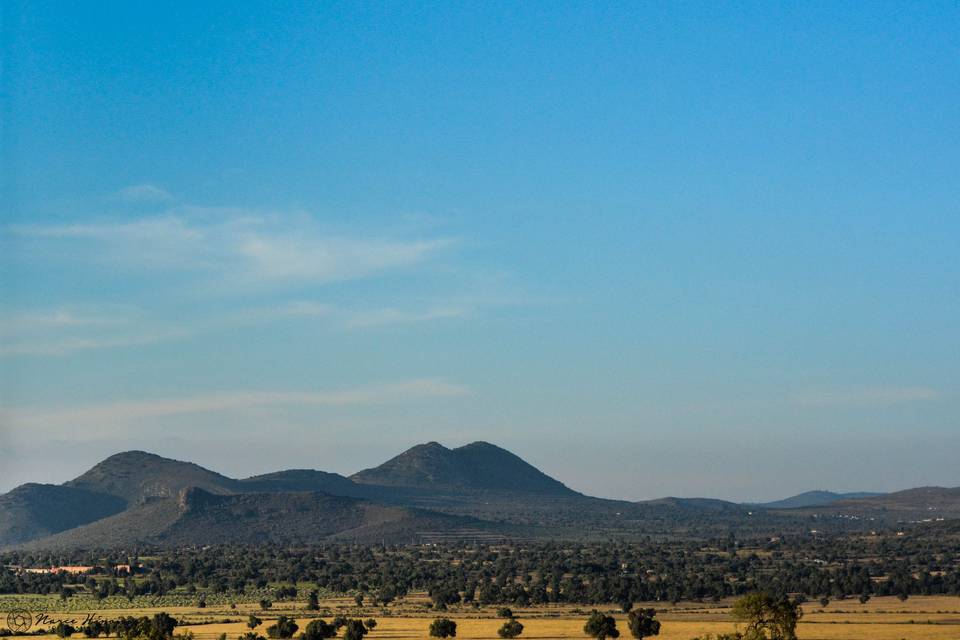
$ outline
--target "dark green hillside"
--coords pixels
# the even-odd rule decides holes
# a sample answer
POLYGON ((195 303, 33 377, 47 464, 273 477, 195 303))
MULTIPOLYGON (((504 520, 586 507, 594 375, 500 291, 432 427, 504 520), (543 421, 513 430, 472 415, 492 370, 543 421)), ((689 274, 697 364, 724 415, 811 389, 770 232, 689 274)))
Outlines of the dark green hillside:
POLYGON ((140 546, 176 547, 197 545, 278 543, 283 544, 306 544, 333 540, 367 542, 412 542, 439 532, 451 535, 480 531, 493 535, 499 530, 506 539, 508 531, 502 526, 396 506, 387 506, 360 500, 317 493, 256 493, 229 495, 217 495, 198 488, 187 488, 178 497, 153 499, 112 517, 31 543, 26 547, 31 549, 110 548, 130 548, 140 546))
POLYGON ((339 474, 307 469, 291 469, 252 477, 239 481, 237 488, 243 492, 282 492, 317 491, 339 496, 354 497, 367 497, 372 493, 369 489, 353 482, 349 479, 339 474))
POLYGON ((454 449, 449 449, 434 441, 411 448, 377 467, 361 471, 350 478, 355 482, 361 484, 456 493, 467 492, 523 493, 562 496, 573 496, 578 494, 508 451, 485 442, 477 442, 454 449))
POLYGON ((237 491, 238 482, 192 463, 179 461, 140 451, 129 451, 110 456, 74 480, 68 482, 64 485, 121 497, 131 506, 148 498, 173 497, 186 487, 200 487, 214 493, 232 493, 237 491))
POLYGON ((53 485, 29 483, 19 486, 8 493, 0 496, 0 546, 18 543, 52 534, 98 520, 122 511, 127 506, 123 499, 78 488, 53 485))
POLYGON ((777 501, 750 505, 761 508, 770 509, 788 509, 827 505, 842 500, 857 499, 880 496, 884 494, 867 492, 841 493, 819 490, 806 492, 777 501))

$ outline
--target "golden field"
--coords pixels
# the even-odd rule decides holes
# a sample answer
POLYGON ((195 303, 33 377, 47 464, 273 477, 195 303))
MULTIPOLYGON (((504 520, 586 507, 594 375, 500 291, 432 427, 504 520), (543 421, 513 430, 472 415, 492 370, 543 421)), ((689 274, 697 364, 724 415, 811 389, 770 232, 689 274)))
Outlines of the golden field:
MULTIPOLYGON (((960 640, 960 597, 914 597, 902 603, 897 598, 875 598, 863 605, 854 599, 832 602, 825 609, 815 602, 806 603, 799 631, 801 640, 902 640, 960 640)), ((377 619, 378 625, 368 639, 401 640, 427 637, 429 622, 440 614, 453 619, 458 623, 457 637, 468 639, 495 639, 503 620, 496 617, 496 607, 455 607, 443 613, 427 610, 424 598, 413 597, 404 599, 386 608, 357 606, 348 598, 322 601, 321 612, 328 621, 333 615, 377 619)), ((295 616, 302 629, 314 614, 305 610, 303 602, 275 603, 273 610, 262 612, 255 604, 239 604, 234 608, 220 606, 201 609, 194 607, 164 607, 165 611, 191 623, 177 631, 191 630, 198 640, 214 640, 224 633, 232 640, 247 630, 246 617, 254 612, 266 622, 256 630, 263 635, 272 618, 282 614, 295 616)), ((666 640, 687 640, 699 636, 733 631, 736 627, 729 617, 729 601, 716 604, 680 603, 674 606, 659 603, 639 604, 656 608, 663 626, 659 638, 666 640)), ((582 627, 589 608, 581 607, 579 611, 570 606, 542 606, 527 608, 514 608, 515 615, 525 626, 522 638, 542 639, 585 638, 582 627)), ((132 615, 149 615, 162 609, 145 606, 137 609, 99 609, 88 611, 104 618, 132 615)), ((47 611, 51 619, 60 616, 76 619, 86 612, 75 609, 68 612, 47 611)), ((621 637, 629 637, 624 615, 616 612, 621 637)), ((30 636, 50 640, 55 636, 30 636)), ((613 611, 611 606, 597 608, 613 611)))

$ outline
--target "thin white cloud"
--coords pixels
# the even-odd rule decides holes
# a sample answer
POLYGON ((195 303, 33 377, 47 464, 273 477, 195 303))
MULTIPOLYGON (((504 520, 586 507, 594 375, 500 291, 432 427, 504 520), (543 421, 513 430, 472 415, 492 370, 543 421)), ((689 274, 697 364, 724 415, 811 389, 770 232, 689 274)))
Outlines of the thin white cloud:
POLYGON ((171 330, 148 334, 89 337, 75 337, 53 338, 42 340, 10 342, 0 345, 0 357, 21 356, 66 356, 76 352, 146 345, 184 337, 190 334, 186 331, 171 330))
POLYGON ((238 254, 247 260, 250 276, 266 280, 303 280, 318 283, 357 279, 388 270, 412 266, 423 261, 431 254, 451 244, 451 240, 405 241, 381 239, 357 239, 338 237, 302 237, 248 233, 238 244, 238 254))
POLYGON ((86 263, 97 262, 126 267, 164 270, 191 271, 208 277, 212 288, 227 291, 291 284, 324 284, 366 278, 421 264, 456 242, 451 238, 410 239, 369 236, 353 236, 329 233, 308 217, 297 215, 263 215, 231 210, 207 210, 191 208, 171 214, 130 221, 53 225, 20 225, 7 228, 11 234, 42 241, 67 243, 49 248, 58 259, 72 258, 86 263))
POLYGON ((350 328, 359 328, 401 324, 410 324, 428 322, 445 319, 460 318, 468 314, 469 310, 463 307, 436 307, 421 311, 412 311, 393 308, 386 308, 352 312, 347 314, 345 320, 346 326, 350 328))
POLYGON ((401 403, 426 399, 459 397, 471 394, 468 388, 439 379, 426 378, 408 380, 390 384, 323 391, 231 391, 139 401, 125 401, 76 406, 52 410, 24 408, 11 408, 4 411, 0 418, 9 428, 32 433, 38 430, 67 428, 74 431, 83 426, 91 426, 97 429, 118 430, 151 418, 206 413, 226 413, 270 406, 291 407, 318 406, 370 406, 401 403))
POLYGON ((174 198, 169 192, 153 184, 139 184, 128 186, 120 190, 114 195, 114 199, 129 203, 161 203, 170 201, 174 198))
POLYGON ((63 328, 115 324, 116 318, 105 316, 87 314, 67 309, 53 309, 51 310, 11 312, 0 316, 0 334, 51 328, 63 328))
POLYGON ((904 403, 932 401, 938 399, 941 395, 938 390, 927 387, 861 387, 841 389, 818 389, 802 391, 792 395, 792 399, 796 404, 813 407, 870 407, 894 405, 904 403))

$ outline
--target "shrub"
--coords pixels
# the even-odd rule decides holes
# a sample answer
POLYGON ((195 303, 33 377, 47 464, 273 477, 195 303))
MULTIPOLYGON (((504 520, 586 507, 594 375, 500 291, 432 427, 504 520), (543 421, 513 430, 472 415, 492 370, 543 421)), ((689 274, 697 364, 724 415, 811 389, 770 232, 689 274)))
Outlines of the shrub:
POLYGON ((363 638, 367 633, 367 629, 362 620, 356 619, 351 619, 346 625, 342 640, 363 640, 363 638))
POLYGON ((618 638, 620 634, 616 627, 616 620, 611 616, 606 615, 597 610, 593 610, 590 616, 584 626, 584 631, 587 635, 600 640, 607 638, 618 638))
POLYGON ((661 623, 656 618, 656 611, 653 609, 638 609, 630 612, 628 618, 628 626, 632 636, 637 639, 641 639, 652 636, 656 636, 660 633, 661 623))
POLYGON ((321 619, 316 619, 307 624, 304 633, 300 635, 301 640, 322 640, 335 637, 337 633, 337 629, 332 625, 321 619))
POLYGON ((518 637, 522 633, 524 626, 518 621, 511 618, 500 627, 498 634, 501 638, 510 639, 518 637))
POLYGON ((268 637, 274 639, 288 639, 293 637, 299 627, 294 620, 285 616, 280 616, 277 620, 275 624, 267 628, 268 637))
POLYGON ((457 627, 456 622, 446 618, 435 618, 430 625, 429 633, 430 637, 440 638, 455 637, 457 627))

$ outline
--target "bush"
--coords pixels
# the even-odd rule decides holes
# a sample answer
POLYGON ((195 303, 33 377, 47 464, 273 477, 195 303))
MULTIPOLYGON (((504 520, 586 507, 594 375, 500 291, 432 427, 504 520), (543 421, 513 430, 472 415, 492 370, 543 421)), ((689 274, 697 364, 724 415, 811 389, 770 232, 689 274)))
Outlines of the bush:
POLYGON ((429 633, 430 637, 440 638, 455 637, 457 625, 454 621, 446 618, 435 618, 430 625, 429 633))
POLYGON ((522 633, 524 626, 518 621, 511 618, 510 620, 504 623, 502 627, 498 630, 498 634, 501 638, 510 639, 518 637, 522 633))
POLYGON ((368 618, 364 623, 368 630, 371 631, 376 628, 377 624, 376 620, 372 618, 368 618))
POLYGON ((267 628, 268 637, 274 639, 291 639, 299 628, 294 620, 285 616, 280 616, 275 624, 267 628))
POLYGON ((584 631, 587 635, 600 640, 607 638, 618 638, 620 634, 616 627, 616 620, 612 617, 604 614, 597 610, 593 610, 590 616, 584 626, 584 631))
POLYGON ((300 635, 301 640, 322 640, 335 637, 337 633, 337 629, 332 625, 321 619, 317 619, 308 623, 303 634, 300 635))
POLYGON ((652 636, 656 636, 660 633, 661 623, 656 618, 656 611, 653 609, 638 609, 630 612, 628 618, 628 626, 632 636, 637 639, 641 639, 652 636))
POLYGON ((363 640, 363 638, 367 633, 367 629, 362 621, 358 619, 353 619, 348 621, 343 636, 343 640, 363 640))
POLYGON ((514 616, 513 611, 508 607, 502 607, 497 610, 498 617, 505 618, 513 618, 514 616))

